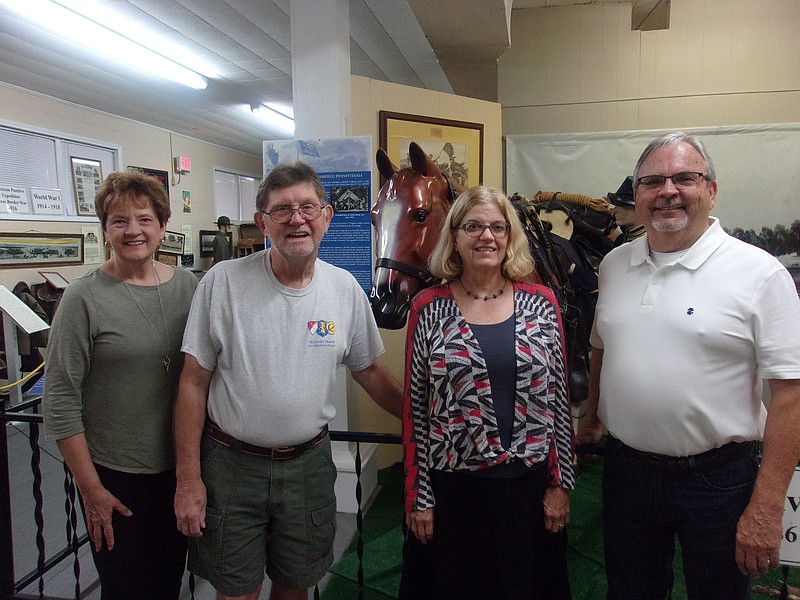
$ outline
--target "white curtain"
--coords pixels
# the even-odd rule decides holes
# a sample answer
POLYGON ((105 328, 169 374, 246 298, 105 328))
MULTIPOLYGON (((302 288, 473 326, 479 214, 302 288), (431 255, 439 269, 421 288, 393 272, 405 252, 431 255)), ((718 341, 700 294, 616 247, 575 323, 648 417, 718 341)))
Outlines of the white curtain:
MULTIPOLYGON (((705 144, 715 166, 719 188, 715 207, 712 212, 726 228, 740 227, 759 231, 762 226, 789 225, 800 216, 800 124, 767 125, 684 129, 686 133, 697 136, 705 144)), ((506 136, 506 192, 531 196, 539 190, 583 194, 598 198, 615 191, 626 176, 631 175, 638 157, 651 140, 672 130, 522 135, 506 136)))

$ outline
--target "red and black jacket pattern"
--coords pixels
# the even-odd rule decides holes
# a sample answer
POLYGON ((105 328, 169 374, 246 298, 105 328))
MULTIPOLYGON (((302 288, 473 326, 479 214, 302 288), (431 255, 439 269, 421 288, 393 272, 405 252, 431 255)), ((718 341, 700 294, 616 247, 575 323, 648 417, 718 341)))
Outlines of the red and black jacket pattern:
POLYGON ((514 282, 516 378, 516 401, 511 448, 502 448, 491 396, 491 389, 486 365, 477 341, 457 306, 447 283, 421 291, 412 302, 407 332, 404 392, 403 434, 406 511, 424 510, 435 506, 429 475, 431 469, 450 471, 474 471, 500 464, 514 457, 530 465, 548 462, 548 485, 572 489, 575 482, 573 463, 574 451, 561 317, 555 295, 545 286, 514 282))

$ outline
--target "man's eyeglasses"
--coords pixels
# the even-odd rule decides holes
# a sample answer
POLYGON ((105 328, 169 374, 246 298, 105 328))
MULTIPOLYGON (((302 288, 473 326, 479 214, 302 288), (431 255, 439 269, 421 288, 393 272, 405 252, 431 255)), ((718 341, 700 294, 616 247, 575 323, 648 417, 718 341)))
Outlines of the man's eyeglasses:
POLYGON ((290 221, 295 211, 306 221, 315 221, 321 216, 322 208, 319 204, 308 203, 298 206, 283 205, 275 207, 271 211, 263 213, 268 215, 273 222, 279 224, 284 224, 290 221))
POLYGON ((467 236, 476 238, 481 236, 487 228, 495 238, 504 238, 508 233, 510 229, 510 224, 506 222, 495 222, 490 224, 486 224, 475 222, 469 222, 453 227, 454 230, 463 230, 467 236))
POLYGON ((683 188, 690 188, 695 186, 702 181, 709 181, 709 176, 700 172, 680 172, 670 176, 656 175, 651 175, 639 177, 636 182, 638 186, 651 190, 663 188, 667 180, 671 180, 676 187, 683 188))

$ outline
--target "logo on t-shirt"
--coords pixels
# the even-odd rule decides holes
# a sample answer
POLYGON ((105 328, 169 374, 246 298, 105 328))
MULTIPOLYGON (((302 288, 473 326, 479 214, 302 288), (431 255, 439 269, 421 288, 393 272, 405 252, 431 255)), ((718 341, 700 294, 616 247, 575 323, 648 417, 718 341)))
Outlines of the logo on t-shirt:
POLYGON ((310 336, 318 336, 323 338, 329 335, 334 335, 335 331, 335 326, 333 321, 328 321, 321 320, 317 321, 309 321, 307 325, 310 336))

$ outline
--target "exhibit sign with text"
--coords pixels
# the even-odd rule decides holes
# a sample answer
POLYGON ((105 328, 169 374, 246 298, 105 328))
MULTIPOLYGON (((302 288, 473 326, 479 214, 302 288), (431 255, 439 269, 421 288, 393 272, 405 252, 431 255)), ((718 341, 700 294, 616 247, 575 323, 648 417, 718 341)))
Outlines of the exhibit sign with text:
POLYGON ((800 467, 797 467, 788 489, 784 510, 783 523, 783 538, 780 553, 780 561, 782 565, 795 566, 800 566, 800 467))
POLYGON ((298 140, 263 141, 263 172, 265 177, 270 170, 280 163, 304 162, 314 168, 322 182, 334 211, 334 215, 329 228, 320 245, 319 258, 349 271, 368 295, 372 284, 372 235, 370 215, 371 203, 371 178, 372 138, 368 136, 298 140))

